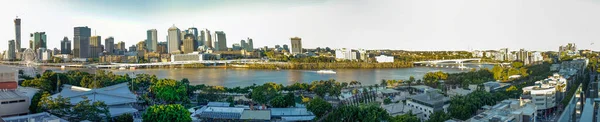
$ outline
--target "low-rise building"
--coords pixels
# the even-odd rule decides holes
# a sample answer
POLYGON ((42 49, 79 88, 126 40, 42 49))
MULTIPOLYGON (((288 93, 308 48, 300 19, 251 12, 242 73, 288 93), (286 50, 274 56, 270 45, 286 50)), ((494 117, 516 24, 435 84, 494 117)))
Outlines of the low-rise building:
POLYGON ((31 114, 27 115, 17 116, 2 118, 0 120, 2 120, 5 122, 68 122, 68 121, 53 115, 46 112, 40 112, 42 113, 31 114))
POLYGON ((4 117, 17 116, 25 115, 29 113, 30 98, 27 96, 21 93, 16 90, 2 90, 4 91, 0 91, 0 117, 4 117))
POLYGON ((436 91, 428 90, 427 89, 424 93, 416 95, 410 96, 407 98, 406 103, 406 107, 409 107, 417 111, 413 111, 413 113, 418 114, 416 115, 422 114, 422 120, 428 120, 431 115, 435 112, 440 111, 446 112, 448 107, 449 107, 450 98, 445 96, 441 94, 436 91))
POLYGON ((131 106, 138 101, 136 95, 131 92, 128 87, 127 83, 122 83, 116 85, 108 86, 103 88, 93 89, 69 85, 63 85, 62 91, 49 97, 53 98, 57 98, 59 96, 70 99, 70 104, 74 105, 78 103, 83 100, 83 96, 87 97, 92 102, 98 101, 102 101, 109 107, 110 116, 117 116, 128 113, 132 114, 139 111, 131 106))
POLYGON ((376 56, 375 58, 378 63, 389 63, 394 62, 394 58, 393 56, 379 55, 381 56, 376 56))
POLYGON ((181 54, 172 54, 171 57, 171 62, 179 62, 183 61, 190 62, 200 62, 206 60, 210 60, 219 59, 218 55, 211 54, 205 53, 193 52, 195 53, 181 54))
POLYGON ((477 115, 465 121, 468 122, 535 122, 537 117, 535 106, 530 100, 509 99, 501 102, 493 106, 485 106, 483 107, 485 111, 480 113, 477 115))

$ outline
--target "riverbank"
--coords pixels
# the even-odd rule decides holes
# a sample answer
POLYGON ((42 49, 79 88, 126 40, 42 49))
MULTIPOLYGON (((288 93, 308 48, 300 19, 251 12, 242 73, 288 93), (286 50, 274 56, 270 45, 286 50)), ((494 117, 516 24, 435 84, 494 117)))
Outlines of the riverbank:
POLYGON ((246 68, 255 69, 364 69, 385 68, 407 68, 414 67, 413 63, 408 62, 396 63, 397 62, 391 63, 377 63, 355 62, 347 62, 349 63, 343 62, 345 63, 292 63, 270 64, 245 64, 246 68))

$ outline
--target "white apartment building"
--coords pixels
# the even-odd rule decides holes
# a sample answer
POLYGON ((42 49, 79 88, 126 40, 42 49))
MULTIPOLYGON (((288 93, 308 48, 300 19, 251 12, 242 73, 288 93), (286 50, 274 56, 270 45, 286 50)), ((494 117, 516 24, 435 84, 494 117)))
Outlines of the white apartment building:
POLYGON ((357 52, 355 52, 350 49, 344 48, 340 48, 342 49, 337 49, 335 50, 336 58, 336 59, 341 60, 358 60, 360 57, 357 52))
POLYGON ((483 108, 485 111, 465 121, 466 122, 535 122, 537 116, 535 106, 530 100, 514 99, 508 99, 501 102, 493 106, 484 106, 483 108))

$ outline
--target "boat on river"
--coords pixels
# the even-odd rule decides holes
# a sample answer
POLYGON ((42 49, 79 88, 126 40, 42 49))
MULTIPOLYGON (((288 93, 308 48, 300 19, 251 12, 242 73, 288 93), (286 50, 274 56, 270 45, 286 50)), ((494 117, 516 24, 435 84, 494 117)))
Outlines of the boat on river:
POLYGON ((317 73, 322 74, 336 74, 336 72, 332 70, 320 70, 318 71, 317 72, 317 73))

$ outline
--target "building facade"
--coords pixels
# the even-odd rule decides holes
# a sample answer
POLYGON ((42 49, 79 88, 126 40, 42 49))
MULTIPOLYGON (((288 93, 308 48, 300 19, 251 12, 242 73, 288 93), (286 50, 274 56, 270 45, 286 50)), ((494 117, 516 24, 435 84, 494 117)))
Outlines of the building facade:
POLYGON ((394 58, 393 56, 379 55, 381 56, 376 56, 375 58, 378 63, 390 63, 394 62, 394 58))
POLYGON ((61 54, 71 54, 71 42, 69 39, 68 41, 68 37, 64 37, 62 41, 61 42, 61 54))
POLYGON ((19 52, 20 52, 21 46, 21 19, 17 17, 14 21, 15 29, 15 50, 19 52))
POLYGON ((228 50, 227 45, 226 38, 226 34, 222 31, 215 31, 215 39, 216 45, 215 50, 220 51, 226 51, 228 50))
POLYGON ((9 40, 8 43, 8 50, 5 55, 7 55, 5 60, 15 60, 16 58, 16 52, 15 48, 16 48, 15 44, 15 40, 9 40))
POLYGON ((191 53, 195 51, 196 51, 197 47, 198 47, 197 45, 197 41, 195 40, 195 36, 192 35, 194 34, 186 34, 184 37, 182 48, 182 52, 185 53, 191 53))
POLYGON ((153 52, 157 50, 157 41, 158 43, 157 34, 157 30, 155 29, 149 29, 151 30, 147 30, 147 37, 145 41, 146 41, 146 46, 148 51, 153 52))
POLYGON ((203 33, 204 39, 203 37, 206 46, 209 48, 214 48, 213 45, 212 38, 210 30, 206 29, 204 29, 203 33))
POLYGON ((47 48, 46 41, 47 43, 46 36, 45 32, 35 32, 30 35, 31 39, 33 42, 33 46, 30 46, 35 50, 39 49, 40 48, 47 48))
POLYGON ((293 37, 292 39, 291 37, 291 43, 292 47, 291 52, 293 54, 301 54, 303 53, 302 48, 301 38, 297 37, 293 37))
POLYGON ((114 42, 114 38, 112 37, 107 38, 105 40, 104 51, 108 54, 113 54, 114 52, 115 46, 114 42))
POLYGON ((172 27, 168 29, 168 53, 176 52, 180 51, 180 45, 181 41, 180 34, 180 30, 176 27, 173 25, 172 27))
POLYGON ((90 53, 90 57, 88 58, 99 58, 99 54, 103 52, 103 48, 101 46, 101 36, 91 36, 90 39, 90 49, 91 47, 90 53))
POLYGON ((74 30, 74 35, 73 42, 74 40, 73 52, 74 58, 89 58, 90 52, 90 43, 91 29, 86 26, 84 27, 75 27, 74 30))

